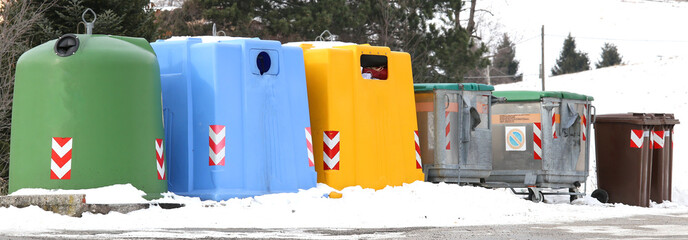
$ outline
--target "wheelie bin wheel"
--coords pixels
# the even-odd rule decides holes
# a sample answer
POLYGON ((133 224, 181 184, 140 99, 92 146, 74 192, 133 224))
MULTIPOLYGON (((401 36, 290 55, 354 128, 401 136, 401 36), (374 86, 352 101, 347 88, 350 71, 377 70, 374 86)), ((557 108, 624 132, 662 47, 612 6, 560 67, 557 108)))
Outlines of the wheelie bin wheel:
POLYGON ((592 192, 591 197, 595 198, 602 203, 607 203, 609 199, 609 195, 608 194, 605 190, 601 189, 597 189, 592 192))
POLYGON ((544 200, 544 196, 543 195, 539 190, 531 188, 528 188, 529 193, 527 199, 535 203, 539 203, 543 201, 544 200))

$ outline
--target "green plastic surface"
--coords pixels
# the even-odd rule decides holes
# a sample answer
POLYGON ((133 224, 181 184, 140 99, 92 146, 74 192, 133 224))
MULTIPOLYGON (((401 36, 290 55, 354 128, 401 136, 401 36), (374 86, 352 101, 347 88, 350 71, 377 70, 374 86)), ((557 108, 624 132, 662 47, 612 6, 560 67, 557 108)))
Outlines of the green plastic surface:
POLYGON ((586 100, 591 101, 595 99, 591 96, 584 95, 575 93, 567 92, 561 92, 564 99, 569 99, 582 100, 586 100))
POLYGON ((414 91, 419 92, 427 91, 431 91, 437 89, 455 90, 472 91, 494 91, 494 87, 490 85, 481 84, 473 83, 465 83, 461 84, 455 83, 419 83, 414 85, 414 91))
POLYGON ((567 92, 559 91, 494 91, 493 95, 497 97, 505 97, 507 100, 507 102, 532 101, 539 101, 543 98, 553 98, 568 99, 590 101, 594 100, 594 98, 590 96, 579 94, 567 92))
POLYGON ((147 193, 146 198, 156 198, 167 191, 167 180, 158 180, 156 164, 156 139, 164 139, 163 131, 160 76, 157 58, 145 39, 102 35, 76 35, 80 42, 78 50, 72 55, 67 57, 57 56, 54 50, 55 40, 47 42, 28 51, 21 56, 17 64, 13 106, 10 165, 10 193, 22 188, 68 189, 82 189, 129 183, 147 193), (72 137, 71 174, 70 179, 51 179, 52 137, 72 137))

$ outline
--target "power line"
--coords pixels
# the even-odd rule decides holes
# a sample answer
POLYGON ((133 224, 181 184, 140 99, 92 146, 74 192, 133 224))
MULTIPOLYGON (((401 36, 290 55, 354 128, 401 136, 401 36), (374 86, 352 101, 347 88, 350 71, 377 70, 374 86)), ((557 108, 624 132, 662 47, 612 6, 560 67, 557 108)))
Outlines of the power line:
MULTIPOLYGON (((657 39, 634 39, 614 38, 590 37, 580 36, 576 36, 575 39, 583 39, 600 40, 619 41, 623 41, 644 42, 669 42, 684 43, 688 43, 688 40, 677 40, 657 39)), ((545 36, 560 37, 566 38, 567 36, 550 34, 546 34, 545 36)))
MULTIPOLYGON (((520 76, 518 75, 506 75, 494 76, 490 75, 490 78, 512 78, 520 76)), ((470 76, 466 77, 462 77, 465 79, 485 79, 488 77, 486 76, 470 76)))
MULTIPOLYGON (((533 36, 524 40, 522 40, 516 43, 513 43, 513 47, 515 47, 515 46, 526 42, 536 38, 537 37, 541 36, 540 35, 537 35, 533 36)), ((504 49, 511 48, 511 46, 506 46, 508 47, 498 48, 500 49, 495 49, 495 52, 499 52, 499 51, 504 49)), ((487 56, 490 57, 492 56, 487 56)))
MULTIPOLYGON (((518 75, 504 75, 494 76, 490 75, 490 78, 513 78, 521 76, 539 76, 539 74, 520 74, 518 75)), ((467 79, 484 79, 488 77, 486 76, 465 76, 462 78, 467 79)))

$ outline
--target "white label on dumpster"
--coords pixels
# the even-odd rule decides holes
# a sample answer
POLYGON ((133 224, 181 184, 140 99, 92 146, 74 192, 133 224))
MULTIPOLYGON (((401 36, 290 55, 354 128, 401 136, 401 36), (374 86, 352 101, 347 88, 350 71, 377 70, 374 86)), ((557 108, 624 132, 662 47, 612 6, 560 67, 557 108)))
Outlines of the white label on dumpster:
POLYGON ((515 127, 505 127, 505 141, 506 151, 526 151, 526 136, 525 132, 526 132, 525 126, 519 126, 515 127))

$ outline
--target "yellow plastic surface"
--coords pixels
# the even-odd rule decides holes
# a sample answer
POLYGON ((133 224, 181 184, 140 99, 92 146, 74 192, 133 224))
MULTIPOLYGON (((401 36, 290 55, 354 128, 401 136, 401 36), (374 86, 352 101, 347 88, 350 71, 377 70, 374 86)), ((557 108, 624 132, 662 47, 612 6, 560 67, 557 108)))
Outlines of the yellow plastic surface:
POLYGON ((421 169, 416 169, 416 159, 414 133, 417 129, 414 94, 410 54, 402 52, 392 52, 389 48, 364 45, 353 45, 330 48, 313 48, 303 45, 312 129, 313 148, 318 178, 318 182, 324 183, 336 189, 359 185, 364 188, 382 189, 387 186, 396 186, 425 179, 421 169), (387 56, 388 66, 388 80, 376 80, 364 79, 361 74, 360 59, 362 54, 387 56), (323 149, 323 131, 340 131, 340 152, 339 170, 324 170, 323 149))

